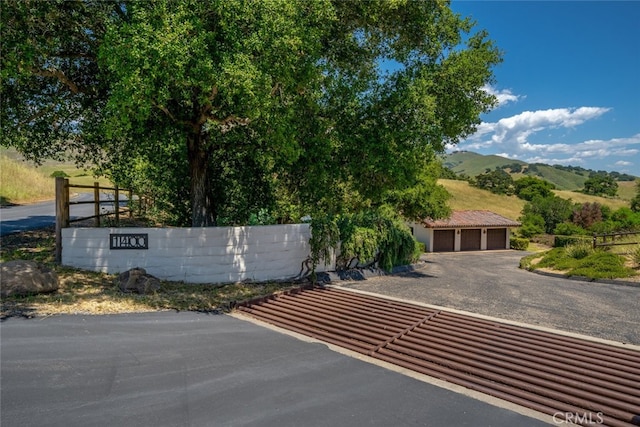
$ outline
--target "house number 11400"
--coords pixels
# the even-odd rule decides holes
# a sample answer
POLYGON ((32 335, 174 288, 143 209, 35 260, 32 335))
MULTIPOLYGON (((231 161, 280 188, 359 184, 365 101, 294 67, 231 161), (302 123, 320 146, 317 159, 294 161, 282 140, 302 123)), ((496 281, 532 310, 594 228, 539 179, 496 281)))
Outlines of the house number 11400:
POLYGON ((110 234, 110 249, 148 249, 148 234, 110 234))

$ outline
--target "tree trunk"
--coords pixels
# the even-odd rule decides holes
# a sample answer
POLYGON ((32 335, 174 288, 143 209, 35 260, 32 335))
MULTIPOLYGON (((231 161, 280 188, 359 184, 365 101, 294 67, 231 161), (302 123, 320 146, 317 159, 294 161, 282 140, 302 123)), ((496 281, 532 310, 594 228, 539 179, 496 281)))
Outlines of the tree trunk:
POLYGON ((210 154, 206 150, 205 137, 200 133, 192 133, 187 136, 188 156, 190 176, 190 193, 192 213, 192 227, 198 227, 215 226, 215 221, 214 208, 212 200, 209 167, 210 154))

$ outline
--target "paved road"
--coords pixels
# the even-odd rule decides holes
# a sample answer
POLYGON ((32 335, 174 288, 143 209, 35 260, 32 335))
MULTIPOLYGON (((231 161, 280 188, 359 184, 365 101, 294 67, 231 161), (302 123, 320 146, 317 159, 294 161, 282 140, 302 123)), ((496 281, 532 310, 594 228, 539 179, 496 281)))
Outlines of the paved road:
POLYGON ((332 351, 322 344, 306 342, 231 316, 165 312, 111 316, 60 316, 29 320, 12 318, 1 323, 1 409, 0 422, 3 427, 46 426, 235 426, 401 426, 497 426, 543 426, 543 422, 348 356, 332 351))
POLYGON ((518 264, 524 253, 516 251, 486 251, 482 252, 436 253, 425 255, 426 264, 417 271, 398 275, 377 277, 366 280, 341 284, 346 287, 419 302, 456 309, 533 325, 537 325, 620 342, 640 345, 640 286, 619 285, 588 282, 545 276, 519 269, 518 264))
MULTIPOLYGON (((46 201, 46 202, 24 205, 9 206, 0 208, 0 236, 28 230, 43 228, 55 225, 55 201, 46 201)), ((85 204, 83 205, 74 205, 70 207, 70 213, 71 219, 90 216, 94 215, 94 204, 85 204)), ((80 193, 71 201, 93 201, 93 194, 85 193, 80 193)), ((101 208, 103 212, 113 211, 113 204, 103 204, 101 208)), ((113 200, 113 195, 109 194, 101 194, 101 200, 113 200)), ((126 201, 126 196, 119 196, 126 201)), ((121 206, 127 204, 120 202, 121 206)))
MULTIPOLYGON (((481 401, 328 349, 322 344, 307 342, 230 316, 165 312, 110 316, 61 316, 31 319, 10 318, 0 324, 1 355, 0 425, 5 426, 332 426, 536 426, 543 425, 540 417, 525 410, 516 412, 481 401)), ((428 254, 425 268, 417 272, 344 284, 345 286, 508 319, 627 342, 640 343, 638 305, 639 287, 588 283, 536 275, 516 268, 520 252, 503 251, 487 253, 428 254)), ((545 417, 547 424, 553 425, 551 417, 545 417)))

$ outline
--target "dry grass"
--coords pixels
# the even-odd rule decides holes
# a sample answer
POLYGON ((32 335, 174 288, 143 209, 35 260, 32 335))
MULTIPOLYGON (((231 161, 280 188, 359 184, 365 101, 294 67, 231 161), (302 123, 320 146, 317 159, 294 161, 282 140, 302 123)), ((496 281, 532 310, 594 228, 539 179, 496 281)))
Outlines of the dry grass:
POLYGON ((2 204, 9 203, 13 203, 17 204, 42 200, 52 199, 54 195, 55 184, 53 179, 45 175, 39 171, 22 163, 12 160, 4 155, 0 155, 0 197, 2 204))
POLYGON ((450 207, 454 210, 490 210, 505 217, 515 220, 521 216, 521 212, 524 206, 525 202, 515 196, 498 195, 491 192, 473 187, 466 181, 441 179, 437 182, 443 185, 453 196, 449 203, 450 207))
MULTIPOLYGON (((55 179, 51 177, 52 172, 60 171, 67 174, 71 183, 78 185, 92 185, 97 181, 104 187, 112 187, 110 181, 105 178, 95 178, 90 171, 78 169, 73 163, 63 162, 47 161, 42 165, 37 167, 30 163, 17 158, 17 154, 3 149, 0 153, 0 204, 23 204, 55 199, 55 179)), ((91 189, 73 189, 74 192, 91 192, 91 189)))
MULTIPOLYGON (((459 210, 487 209, 514 220, 521 216, 521 212, 526 202, 514 196, 499 195, 473 187, 468 182, 456 180, 440 179, 438 182, 444 186, 453 196, 449 203, 452 209, 459 210)), ((596 202, 602 205, 609 206, 612 210, 616 210, 622 207, 628 207, 631 193, 635 188, 633 183, 620 183, 622 188, 624 188, 624 197, 616 198, 608 198, 589 195, 571 191, 567 191, 553 190, 558 197, 569 199, 576 203, 596 202)))
POLYGON ((121 292, 118 287, 115 275, 91 272, 54 265, 54 254, 55 242, 53 229, 36 230, 3 237, 0 252, 0 260, 25 259, 37 261, 51 267, 57 272, 59 279, 59 291, 52 293, 21 297, 10 297, 2 299, 0 318, 15 316, 33 317, 60 314, 90 314, 94 315, 168 310, 217 312, 226 311, 233 303, 271 294, 297 286, 291 283, 239 283, 222 285, 212 284, 189 284, 163 281, 158 291, 149 295, 141 295, 121 292))
POLYGON ((601 197, 597 196, 589 195, 577 192, 569 191, 554 190, 555 195, 564 199, 571 199, 575 203, 592 203, 596 202, 602 205, 610 207, 612 210, 616 210, 622 207, 629 207, 629 200, 618 198, 601 197))

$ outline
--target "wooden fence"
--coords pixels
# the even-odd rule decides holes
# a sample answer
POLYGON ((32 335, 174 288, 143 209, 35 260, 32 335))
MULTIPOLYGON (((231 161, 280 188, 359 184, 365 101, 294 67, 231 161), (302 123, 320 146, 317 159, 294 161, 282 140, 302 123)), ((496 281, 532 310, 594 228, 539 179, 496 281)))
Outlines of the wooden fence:
POLYGON ((640 243, 640 239, 634 239, 631 241, 627 240, 621 242, 621 239, 625 239, 630 236, 640 235, 640 231, 633 231, 629 232, 619 232, 615 233, 593 234, 593 248, 602 247, 607 247, 621 245, 636 245, 640 243))
MULTIPOLYGON (((101 223, 101 218, 110 215, 114 215, 116 225, 119 224, 121 214, 128 214, 130 218, 134 215, 130 204, 134 197, 132 190, 125 189, 121 189, 117 186, 113 187, 101 187, 97 181, 93 186, 89 185, 70 184, 68 179, 60 177, 56 177, 55 185, 56 203, 56 225, 55 229, 56 241, 56 262, 61 263, 62 245, 62 229, 69 227, 72 222, 83 221, 89 219, 94 219, 94 226, 99 227, 101 223), (74 205, 81 205, 83 204, 92 204, 94 207, 93 215, 78 217, 71 220, 70 207, 74 205), (93 196, 92 200, 78 201, 70 201, 70 188, 83 189, 93 189, 93 196), (100 195, 101 191, 113 191, 114 196, 113 199, 101 200, 100 195), (114 208, 113 211, 101 212, 101 205, 113 204, 114 208), (127 206, 121 207, 119 202, 127 200, 127 206), (121 192, 127 193, 127 199, 121 198, 121 192)), ((142 206, 142 202, 138 205, 142 206)))

